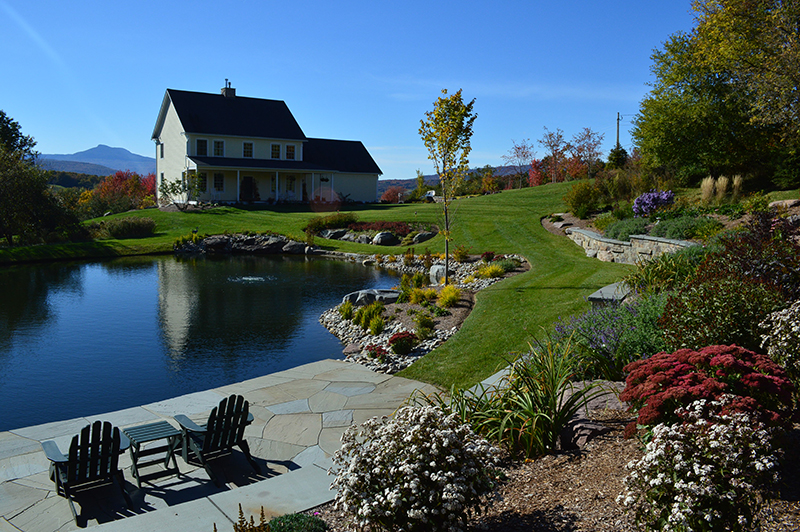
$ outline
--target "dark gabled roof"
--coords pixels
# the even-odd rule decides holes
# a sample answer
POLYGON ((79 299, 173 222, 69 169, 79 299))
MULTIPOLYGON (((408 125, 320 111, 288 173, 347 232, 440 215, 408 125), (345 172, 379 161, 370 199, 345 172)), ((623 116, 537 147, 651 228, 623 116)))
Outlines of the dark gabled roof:
POLYGON ((326 168, 343 173, 383 174, 381 170, 375 162, 368 151, 360 141, 352 141, 309 138, 307 143, 303 147, 303 155, 304 161, 326 168))
POLYGON ((173 104, 186 133, 206 135, 226 135, 246 137, 297 140, 306 140, 305 135, 285 103, 279 100, 269 100, 237 96, 227 97, 221 94, 215 94, 167 89, 167 95, 173 104))

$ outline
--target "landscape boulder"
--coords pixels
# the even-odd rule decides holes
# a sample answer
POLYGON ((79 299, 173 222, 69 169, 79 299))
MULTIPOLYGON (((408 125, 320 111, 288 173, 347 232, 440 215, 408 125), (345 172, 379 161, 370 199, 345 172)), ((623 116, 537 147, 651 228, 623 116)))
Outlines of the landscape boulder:
POLYGON ((283 253, 292 254, 305 254, 308 246, 304 243, 295 241, 290 241, 284 245, 282 249, 283 253))
POLYGON ((421 231, 414 236, 413 239, 414 244, 418 244, 424 242, 432 238, 437 234, 434 232, 421 231))
POLYGON ((372 243, 372 241, 369 236, 368 234, 360 234, 356 237, 355 237, 354 241, 361 244, 368 244, 372 243))
MULTIPOLYGON (((430 270, 429 275, 431 285, 439 285, 445 277, 445 265, 433 265, 430 270)), ((454 273, 451 269, 449 272, 449 276, 453 276, 454 273)))
POLYGON ((325 229, 319 234, 322 238, 339 240, 343 237, 348 233, 348 229, 325 229))
POLYGON ((394 234, 390 232, 385 231, 377 233, 372 240, 372 244, 376 245, 387 246, 393 246, 397 245, 401 242, 394 234))
POLYGON ((365 306, 377 301, 387 304, 395 303, 399 297, 400 293, 400 290, 382 289, 369 289, 353 292, 348 294, 343 297, 342 303, 349 301, 355 306, 365 306))
POLYGON ((211 253, 227 253, 231 251, 232 247, 232 242, 230 237, 226 235, 216 235, 208 237, 203 240, 203 247, 206 252, 211 253))

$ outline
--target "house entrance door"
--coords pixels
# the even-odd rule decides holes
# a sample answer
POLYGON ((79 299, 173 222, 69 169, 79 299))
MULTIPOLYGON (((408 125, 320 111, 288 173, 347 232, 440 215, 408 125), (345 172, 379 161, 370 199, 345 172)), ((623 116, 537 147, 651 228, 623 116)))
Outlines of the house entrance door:
POLYGON ((256 183, 252 176, 243 176, 240 188, 240 196, 239 201, 246 202, 258 201, 260 198, 256 183))

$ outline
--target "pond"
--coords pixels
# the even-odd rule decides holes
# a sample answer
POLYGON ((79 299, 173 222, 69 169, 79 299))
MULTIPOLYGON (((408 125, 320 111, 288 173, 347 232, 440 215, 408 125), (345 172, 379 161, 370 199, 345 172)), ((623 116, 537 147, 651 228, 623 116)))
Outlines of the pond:
POLYGON ((338 304, 345 293, 368 288, 388 288, 399 283, 391 273, 345 261, 292 256, 197 258, 162 257, 119 258, 109 261, 17 266, 0 270, 0 431, 123 409, 249 379, 326 358, 341 358, 342 344, 317 321, 322 312, 338 304))

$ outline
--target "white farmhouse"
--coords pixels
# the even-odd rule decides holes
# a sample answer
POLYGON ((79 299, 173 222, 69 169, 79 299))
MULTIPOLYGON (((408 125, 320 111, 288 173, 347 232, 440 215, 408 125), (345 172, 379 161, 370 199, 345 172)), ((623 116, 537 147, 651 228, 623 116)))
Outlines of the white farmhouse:
POLYGON ((213 201, 227 203, 250 202, 280 202, 336 201, 342 198, 359 202, 374 202, 377 198, 377 182, 381 171, 361 141, 353 141, 307 138, 284 102, 238 96, 227 82, 220 95, 167 89, 152 136, 156 144, 157 176, 156 190, 165 181, 183 180, 192 173, 198 177, 199 191, 197 197, 184 200, 213 201))

